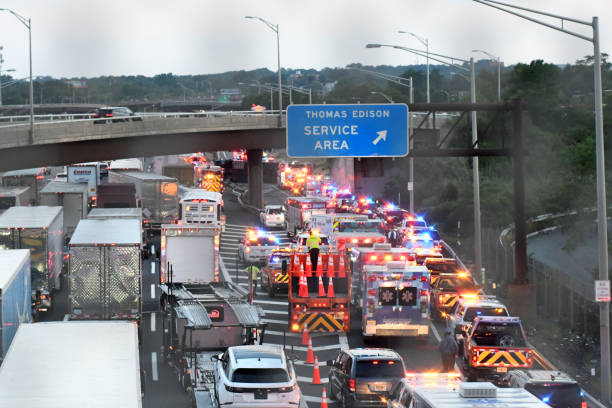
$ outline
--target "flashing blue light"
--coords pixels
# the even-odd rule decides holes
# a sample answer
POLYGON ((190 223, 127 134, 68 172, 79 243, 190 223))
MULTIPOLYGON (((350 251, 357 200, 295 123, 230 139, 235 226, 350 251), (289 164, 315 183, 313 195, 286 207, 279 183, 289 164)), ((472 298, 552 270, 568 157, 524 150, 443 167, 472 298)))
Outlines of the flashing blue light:
POLYGON ((424 222, 424 217, 420 216, 418 216, 417 215, 416 220, 420 222, 424 222))
POLYGON ((371 199, 373 198, 367 198, 366 201, 366 203, 371 204, 372 204, 375 202, 371 199))
POLYGON ((355 200, 355 196, 353 194, 351 197, 351 200, 355 200))
POLYGON ((425 233, 421 235, 421 238, 426 241, 431 241, 432 239, 431 235, 429 233, 425 233))
POLYGON ((580 397, 584 397, 584 391, 582 390, 580 390, 580 397))
POLYGON ((272 257, 271 262, 273 263, 277 263, 279 262, 279 258, 277 257, 272 257))
POLYGON ((482 315, 482 312, 481 311, 477 311, 476 314, 478 315, 482 315))
POLYGON ((550 401, 550 395, 546 396, 543 396, 542 399, 543 402, 548 404, 550 401))

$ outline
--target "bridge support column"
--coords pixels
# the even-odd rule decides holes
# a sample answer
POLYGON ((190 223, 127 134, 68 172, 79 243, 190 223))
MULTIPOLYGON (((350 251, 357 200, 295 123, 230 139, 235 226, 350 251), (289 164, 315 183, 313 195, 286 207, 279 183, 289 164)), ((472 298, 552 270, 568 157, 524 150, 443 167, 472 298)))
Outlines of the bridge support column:
POLYGON ((264 203, 263 190, 263 170, 262 157, 263 153, 262 149, 251 149, 247 150, 248 170, 248 189, 249 203, 256 208, 263 208, 264 203))

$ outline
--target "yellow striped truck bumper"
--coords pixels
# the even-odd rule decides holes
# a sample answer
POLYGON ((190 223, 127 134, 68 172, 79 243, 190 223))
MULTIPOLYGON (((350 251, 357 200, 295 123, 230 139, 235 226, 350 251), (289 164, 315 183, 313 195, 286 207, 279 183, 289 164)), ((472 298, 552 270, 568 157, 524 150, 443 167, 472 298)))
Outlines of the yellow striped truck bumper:
POLYGON ((472 356, 472 365, 475 367, 501 367, 524 368, 531 368, 532 364, 532 354, 531 350, 522 350, 514 349, 504 350, 484 348, 474 348, 472 356))
POLYGON ((304 330, 305 326, 308 326, 308 332, 331 332, 348 331, 348 324, 345 328, 344 317, 344 312, 334 313, 319 313, 315 312, 313 313, 299 313, 297 317, 297 321, 292 322, 292 331, 301 332, 304 330))

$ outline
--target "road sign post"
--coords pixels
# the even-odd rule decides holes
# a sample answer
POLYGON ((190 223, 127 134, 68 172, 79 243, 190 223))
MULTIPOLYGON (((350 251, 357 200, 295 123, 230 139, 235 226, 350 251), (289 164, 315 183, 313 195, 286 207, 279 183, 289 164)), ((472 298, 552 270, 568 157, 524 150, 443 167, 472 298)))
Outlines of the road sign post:
POLYGON ((291 157, 404 157, 409 153, 408 141, 408 108, 406 104, 382 104, 378 105, 358 104, 356 105, 291 105, 287 110, 287 154, 291 157))

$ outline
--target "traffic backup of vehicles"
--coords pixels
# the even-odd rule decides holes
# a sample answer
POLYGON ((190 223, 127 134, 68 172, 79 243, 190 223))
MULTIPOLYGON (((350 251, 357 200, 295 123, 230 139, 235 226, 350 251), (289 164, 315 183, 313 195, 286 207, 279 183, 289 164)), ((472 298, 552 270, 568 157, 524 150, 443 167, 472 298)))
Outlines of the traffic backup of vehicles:
POLYGON ((63 258, 63 211, 61 207, 36 206, 38 207, 11 207, 0 216, 0 249, 26 249, 30 251, 32 303, 34 313, 47 312, 52 306, 52 292, 60 289, 60 276, 62 272, 63 258))
POLYGON ((341 407, 386 407, 385 399, 396 385, 404 378, 406 369, 403 359, 398 353, 390 349, 372 348, 364 348, 362 349, 350 349, 341 351, 336 359, 328 361, 327 364, 330 368, 329 375, 329 383, 330 395, 341 402, 341 407))
POLYGON ((280 346, 265 345, 267 346, 240 346, 230 347, 222 354, 215 356, 216 364, 216 395, 219 406, 228 407, 256 407, 275 408, 296 407, 300 406, 300 392, 297 382, 297 377, 291 360, 289 360, 280 346))
POLYGON ((29 323, 32 321, 31 302, 30 259, 29 251, 24 249, 18 250, 4 250, 0 251, 0 327, 2 327, 0 338, 0 363, 6 354, 20 325, 24 323, 29 323))
POLYGON ((315 331, 334 332, 350 330, 351 268, 345 268, 344 253, 332 252, 328 254, 320 254, 316 271, 313 271, 308 254, 292 254, 290 263, 288 303, 289 303, 289 327, 292 332, 303 332, 306 325, 311 332, 315 331))
POLYGON ((31 188, 31 193, 33 201, 31 205, 37 205, 39 202, 39 195, 42 188, 46 185, 51 173, 50 169, 46 167, 41 167, 35 168, 21 170, 9 171, 5 172, 2 176, 2 185, 5 187, 21 187, 25 186, 31 188))
POLYGON ((480 294, 480 289, 469 274, 465 273, 453 274, 441 273, 431 288, 431 306, 434 317, 445 319, 454 307, 460 296, 474 296, 480 294))
POLYGON ((161 248, 160 279, 162 283, 170 283, 201 284, 219 281, 219 229, 213 225, 207 224, 195 225, 178 223, 180 224, 163 224, 161 231, 161 248))
POLYGON ((190 189, 184 194, 180 200, 180 219, 184 225, 199 224, 210 224, 224 231, 225 222, 225 218, 222 214, 223 201, 221 193, 214 192, 201 189, 190 189))
POLYGON ((480 378, 494 379, 504 375, 510 367, 520 369, 531 368, 533 361, 532 356, 533 352, 528 343, 519 317, 507 317, 477 316, 460 343, 460 353, 462 357, 462 367, 468 380, 480 378))
POLYGON ((279 242, 278 238, 262 230, 248 230, 244 238, 238 240, 239 247, 238 252, 239 261, 242 263, 253 264, 264 264, 267 260, 272 251, 278 247, 279 242))
POLYGON ((296 235, 310 225, 311 218, 313 215, 326 213, 326 207, 327 199, 320 197, 288 197, 285 202, 285 207, 287 211, 286 216, 286 228, 288 236, 294 236, 296 235))
POLYGON ((132 322, 84 322, 48 322, 29 324, 22 324, 19 328, 0 371, 0 406, 4 408, 33 408, 46 407, 81 408, 85 406, 134 408, 142 408, 142 389, 137 328, 132 322))
POLYGON ((283 206, 277 205, 265 205, 264 211, 260 212, 260 222, 264 227, 269 228, 285 228, 285 212, 283 206))
POLYGON ((142 309, 142 274, 141 253, 142 239, 141 226, 137 219, 86 219, 79 223, 69 243, 70 254, 68 272, 69 311, 72 319, 97 319, 101 320, 122 319, 140 321, 142 309))

